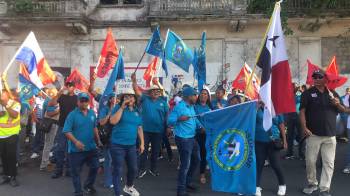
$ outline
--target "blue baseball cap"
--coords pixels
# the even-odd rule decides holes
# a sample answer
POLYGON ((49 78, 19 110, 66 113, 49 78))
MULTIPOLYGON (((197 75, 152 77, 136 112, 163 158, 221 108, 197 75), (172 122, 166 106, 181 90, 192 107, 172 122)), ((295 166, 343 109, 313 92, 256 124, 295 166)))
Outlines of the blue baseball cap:
POLYGON ((111 92, 108 96, 109 99, 113 97, 116 97, 116 93, 115 92, 111 92))
POLYGON ((78 98, 79 100, 82 99, 86 99, 90 100, 90 96, 86 93, 84 92, 82 92, 78 94, 78 98))
POLYGON ((184 97, 190 97, 188 96, 198 95, 198 92, 192 87, 187 87, 183 89, 182 94, 184 97))

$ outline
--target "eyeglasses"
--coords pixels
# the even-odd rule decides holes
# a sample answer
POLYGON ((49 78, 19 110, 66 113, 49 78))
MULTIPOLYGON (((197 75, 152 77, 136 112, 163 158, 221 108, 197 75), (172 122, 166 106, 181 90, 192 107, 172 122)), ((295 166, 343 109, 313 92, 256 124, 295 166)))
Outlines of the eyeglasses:
POLYGON ((89 99, 85 98, 84 98, 82 98, 78 100, 82 103, 83 103, 86 102, 84 103, 89 102, 89 99))
POLYGON ((315 75, 311 77, 314 79, 323 79, 325 77, 323 76, 319 75, 315 75))
POLYGON ((133 95, 124 95, 124 98, 129 98, 133 97, 133 95))

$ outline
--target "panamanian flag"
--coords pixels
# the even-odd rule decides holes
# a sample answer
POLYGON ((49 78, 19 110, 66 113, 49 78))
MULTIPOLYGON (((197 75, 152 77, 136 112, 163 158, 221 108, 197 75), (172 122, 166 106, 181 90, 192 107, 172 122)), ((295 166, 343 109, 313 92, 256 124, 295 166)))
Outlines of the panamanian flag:
POLYGON ((57 79, 54 73, 51 69, 46 60, 41 49, 35 36, 33 32, 30 32, 29 34, 18 50, 17 55, 16 53, 15 59, 19 62, 24 65, 29 75, 29 79, 33 84, 39 88, 42 88, 44 85, 52 83, 57 79))
POLYGON ((291 75, 285 43, 280 16, 281 7, 279 1, 275 5, 274 11, 270 21, 266 36, 264 39, 264 44, 258 57, 257 65, 262 69, 261 83, 261 87, 259 92, 261 100, 265 103, 263 126, 265 130, 269 130, 272 125, 272 118, 278 114, 294 112, 296 110, 295 106, 294 91, 291 80, 291 75))

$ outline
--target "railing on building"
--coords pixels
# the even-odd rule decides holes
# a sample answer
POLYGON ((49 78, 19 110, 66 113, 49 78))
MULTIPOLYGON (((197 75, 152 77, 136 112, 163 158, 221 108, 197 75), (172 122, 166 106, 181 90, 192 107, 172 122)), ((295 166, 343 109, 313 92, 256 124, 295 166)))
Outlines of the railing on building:
MULTIPOLYGON (((299 14, 306 15, 312 15, 316 14, 320 15, 332 13, 342 13, 345 11, 350 13, 350 0, 333 0, 323 1, 317 0, 319 1, 313 0, 284 0, 282 4, 282 5, 286 10, 289 13, 299 14)), ((247 0, 247 4, 250 5, 254 3, 257 4, 261 4, 256 7, 261 8, 261 10, 257 9, 252 12, 257 13, 266 13, 266 7, 273 7, 273 6, 276 1, 277 0, 247 0)))
POLYGON ((77 17, 85 15, 87 6, 86 0, 33 0, 31 1, 8 1, 7 6, 7 15, 14 15, 18 16, 18 15, 39 17, 52 16, 77 17))
POLYGON ((240 13, 246 9, 247 5, 245 0, 150 0, 150 16, 160 16, 179 15, 183 16, 190 15, 231 15, 235 13, 240 13))
POLYGON ((142 4, 142 0, 100 0, 100 3, 103 5, 129 5, 138 4, 142 4))

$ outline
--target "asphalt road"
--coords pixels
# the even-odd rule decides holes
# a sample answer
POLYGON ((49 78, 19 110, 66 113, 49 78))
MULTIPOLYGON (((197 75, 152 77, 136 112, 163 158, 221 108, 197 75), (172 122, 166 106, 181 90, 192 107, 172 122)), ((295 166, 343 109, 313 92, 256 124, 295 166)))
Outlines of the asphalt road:
MULTIPOLYGON (((71 196, 73 189, 71 179, 67 177, 63 177, 59 179, 54 180, 50 178, 51 173, 39 171, 39 161, 34 161, 30 160, 23 163, 19 170, 19 174, 18 179, 21 185, 17 188, 13 188, 8 185, 4 185, 0 186, 0 196, 71 196)), ((176 191, 177 161, 170 163, 165 160, 160 160, 160 176, 156 177, 153 177, 148 174, 143 178, 135 181, 136 187, 143 196, 169 196, 176 195, 176 191)), ((283 160, 281 159, 285 173, 287 184, 287 195, 292 196, 304 195, 300 191, 305 184, 305 173, 303 161, 297 160, 283 160)), ((336 165, 331 190, 332 196, 350 196, 350 175, 346 175, 341 172, 344 165, 344 158, 347 147, 346 144, 338 144, 336 159, 336 165)), ((263 196, 272 196, 277 194, 277 179, 270 167, 266 167, 263 174, 263 180, 262 184, 263 190, 263 196)), ((221 196, 232 195, 234 194, 221 193, 210 191, 210 184, 200 185, 200 191, 190 195, 203 196, 221 196)), ((102 177, 100 174, 96 183, 97 196, 111 196, 114 194, 109 190, 102 187, 102 177)), ((86 172, 84 172, 83 179, 84 179, 86 172)))

